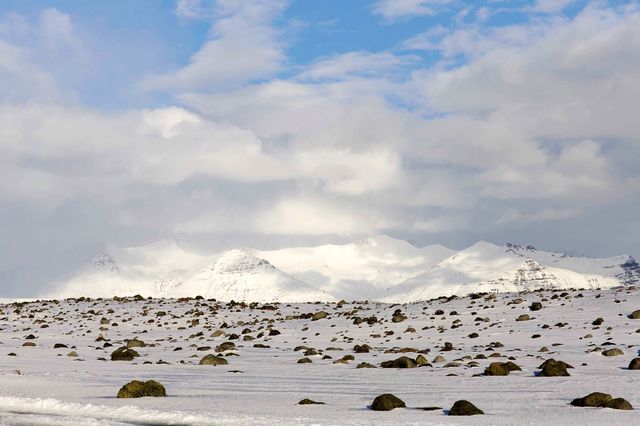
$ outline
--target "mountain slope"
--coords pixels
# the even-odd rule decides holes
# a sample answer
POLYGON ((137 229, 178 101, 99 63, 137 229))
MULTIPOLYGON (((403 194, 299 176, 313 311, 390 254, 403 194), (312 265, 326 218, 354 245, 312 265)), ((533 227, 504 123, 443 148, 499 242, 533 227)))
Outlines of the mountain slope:
POLYGON ((524 247, 511 244, 500 246, 482 241, 445 259, 426 272, 411 278, 389 290, 381 300, 392 302, 406 302, 427 299, 444 295, 464 295, 473 292, 503 292, 542 289, 591 288, 607 288, 640 282, 640 271, 636 262, 628 256, 620 256, 607 259, 577 258, 564 254, 539 251, 530 246, 524 247))
POLYGON ((121 248, 110 245, 93 246, 65 254, 56 254, 26 267, 0 274, 0 283, 11 291, 2 292, 1 297, 36 297, 59 298, 83 296, 108 297, 140 294, 144 296, 165 297, 201 296, 225 301, 296 302, 329 301, 338 299, 357 300, 380 300, 388 302, 410 302, 451 295, 462 295, 474 292, 502 292, 540 289, 589 288, 606 288, 640 283, 640 265, 629 256, 596 259, 542 251, 529 246, 508 245, 500 246, 482 241, 457 252, 438 245, 419 248, 407 242, 386 236, 377 236, 349 244, 294 248, 266 251, 233 249, 217 254, 202 253, 184 244, 169 240, 139 247, 121 248))
POLYGON ((286 273, 334 295, 338 298, 351 299, 374 299, 384 294, 385 290, 390 287, 427 270, 442 260, 452 255, 454 251, 440 245, 435 245, 419 248, 406 241, 392 238, 385 235, 380 235, 345 245, 325 245, 314 247, 291 248, 269 251, 255 251, 256 255, 267 260, 286 273))

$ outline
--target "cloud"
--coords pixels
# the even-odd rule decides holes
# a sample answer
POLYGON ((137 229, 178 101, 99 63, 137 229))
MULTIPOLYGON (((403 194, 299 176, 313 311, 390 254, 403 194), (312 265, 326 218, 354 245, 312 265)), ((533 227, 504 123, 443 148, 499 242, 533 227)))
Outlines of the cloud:
MULTIPOLYGON (((191 90, 219 90, 237 84, 274 75, 286 61, 284 42, 280 41, 279 31, 272 25, 275 18, 283 11, 287 4, 287 0, 257 0, 249 2, 237 0, 217 0, 215 10, 215 16, 211 26, 209 40, 196 52, 191 57, 188 64, 170 73, 146 77, 142 85, 148 90, 184 91, 191 90)), ((178 13, 182 16, 202 16, 201 2, 178 2, 178 13)))
POLYGON ((312 81, 338 79, 344 79, 348 77, 368 77, 379 76, 396 71, 402 67, 416 62, 420 59, 417 56, 405 55, 398 56, 389 52, 373 53, 362 51, 342 54, 331 57, 318 60, 297 75, 298 79, 304 81, 312 81))
POLYGON ((404 18, 416 16, 435 15, 439 9, 453 3, 453 0, 378 0, 373 6, 373 12, 383 17, 388 20, 394 20, 400 18, 404 18))
POLYGON ((263 213, 257 220, 257 229, 264 234, 309 235, 361 235, 374 234, 380 230, 392 227, 392 223, 382 217, 378 217, 370 211, 351 206, 346 203, 312 197, 304 198, 291 198, 280 201, 272 208, 263 213))

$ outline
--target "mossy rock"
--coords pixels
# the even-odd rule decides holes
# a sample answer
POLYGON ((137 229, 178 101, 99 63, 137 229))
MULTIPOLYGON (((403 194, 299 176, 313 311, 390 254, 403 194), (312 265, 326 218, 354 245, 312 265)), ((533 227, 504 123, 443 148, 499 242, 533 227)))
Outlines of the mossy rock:
POLYGON ((200 360, 199 365, 211 365, 215 366, 220 365, 226 365, 229 363, 228 362, 225 358, 216 356, 212 354, 210 354, 205 356, 200 360))
POLYGON ((543 370, 539 373, 539 377, 563 377, 570 376, 566 368, 573 368, 565 363, 561 361, 557 361, 554 359, 549 359, 543 363, 540 367, 543 370))
POLYGON ((416 361, 411 358, 404 356, 390 361, 385 361, 381 363, 381 368, 413 368, 417 367, 416 361))
POLYGON ((139 353, 132 349, 125 347, 120 347, 114 351, 111 355, 111 361, 132 361, 136 357, 140 357, 139 353))
POLYGON ((448 415, 453 416, 463 416, 480 415, 484 414, 484 412, 468 401, 464 400, 457 400, 453 405, 451 409, 449 410, 448 415))
POLYGON ((299 405, 325 405, 325 403, 323 402, 314 401, 308 398, 306 398, 298 402, 299 405))
POLYGON ((232 342, 226 342, 219 345, 215 348, 216 353, 217 352, 220 352, 231 351, 236 349, 236 345, 232 342))
POLYGON ((623 398, 614 398, 605 405, 606 409, 607 408, 622 410, 633 410, 633 407, 628 401, 623 398))
POLYGON ((376 397, 373 402, 371 408, 374 411, 388 411, 392 410, 396 408, 405 408, 406 404, 400 399, 392 394, 383 394, 376 397))
POLYGON ((326 318, 328 316, 327 312, 323 311, 319 311, 315 313, 314 313, 312 317, 312 320, 315 321, 326 318))
POLYGON ((570 404, 574 406, 581 407, 603 407, 613 399, 611 395, 609 394, 598 392, 594 392, 584 397, 574 399, 570 404))
POLYGON ((117 395, 117 398, 129 398, 152 397, 166 397, 166 392, 165 387, 157 381, 151 380, 144 382, 135 380, 128 383, 121 388, 117 395))
POLYGON ((629 364, 628 369, 631 370, 640 370, 640 358, 634 358, 629 364))
POLYGON ((510 370, 504 363, 500 362, 493 362, 489 366, 485 368, 483 375, 488 376, 505 376, 509 375, 510 370))

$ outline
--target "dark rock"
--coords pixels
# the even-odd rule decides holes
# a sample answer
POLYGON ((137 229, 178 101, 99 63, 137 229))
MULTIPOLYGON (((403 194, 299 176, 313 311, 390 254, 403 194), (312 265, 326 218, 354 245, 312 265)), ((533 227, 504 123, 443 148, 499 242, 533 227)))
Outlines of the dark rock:
POLYGON ((415 360, 405 356, 400 357, 395 360, 387 361, 381 363, 381 368, 413 368, 417 367, 415 360))
POLYGON ((612 395, 598 392, 594 392, 584 397, 574 399, 570 404, 574 406, 583 407, 603 407, 612 400, 612 395))
POLYGON ((481 415, 485 413, 468 401, 464 400, 459 400, 454 403, 452 407, 449 411, 448 415, 453 416, 460 416, 481 415))
POLYGON ((215 366, 220 365, 226 365, 229 363, 228 362, 225 358, 213 355, 214 354, 209 354, 205 356, 200 360, 199 365, 211 365, 215 366))
POLYGON ((529 309, 532 311, 537 311, 541 309, 542 309, 543 306, 542 306, 541 302, 534 302, 530 305, 529 309))
POLYGON ((319 402, 311 400, 311 399, 306 398, 298 402, 299 405, 323 405, 326 403, 322 402, 319 402))
POLYGON ((391 394, 382 394, 375 398, 372 404, 371 409, 375 411, 388 411, 392 410, 396 408, 405 408, 406 406, 402 400, 391 394))
POLYGON ((140 357, 139 353, 132 349, 124 347, 120 347, 114 351, 111 355, 111 361, 132 361, 136 357, 140 357))
POLYGON ((166 391, 163 385, 156 381, 152 380, 144 382, 135 380, 121 387, 117 395, 117 398, 128 398, 151 397, 166 397, 166 391))

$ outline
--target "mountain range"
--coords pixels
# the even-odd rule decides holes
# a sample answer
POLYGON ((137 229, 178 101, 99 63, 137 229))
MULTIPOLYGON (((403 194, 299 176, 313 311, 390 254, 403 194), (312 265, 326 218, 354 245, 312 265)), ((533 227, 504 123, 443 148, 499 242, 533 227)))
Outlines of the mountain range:
POLYGON ((139 294, 154 297, 182 297, 199 295, 224 301, 273 302, 300 302, 348 300, 374 300, 396 303, 410 302, 451 295, 462 295, 474 292, 502 292, 540 289, 589 288, 607 288, 640 283, 640 265, 631 257, 626 255, 603 259, 540 251, 531 246, 508 244, 501 246, 482 241, 460 251, 452 250, 440 245, 417 247, 406 241, 380 235, 347 244, 289 248, 265 251, 250 249, 232 249, 214 254, 204 253, 182 242, 167 240, 140 247, 122 248, 111 245, 83 247, 73 252, 53 255, 49 258, 17 269, 0 273, 1 297, 26 297, 59 298, 86 296, 93 297, 107 297, 139 294))

